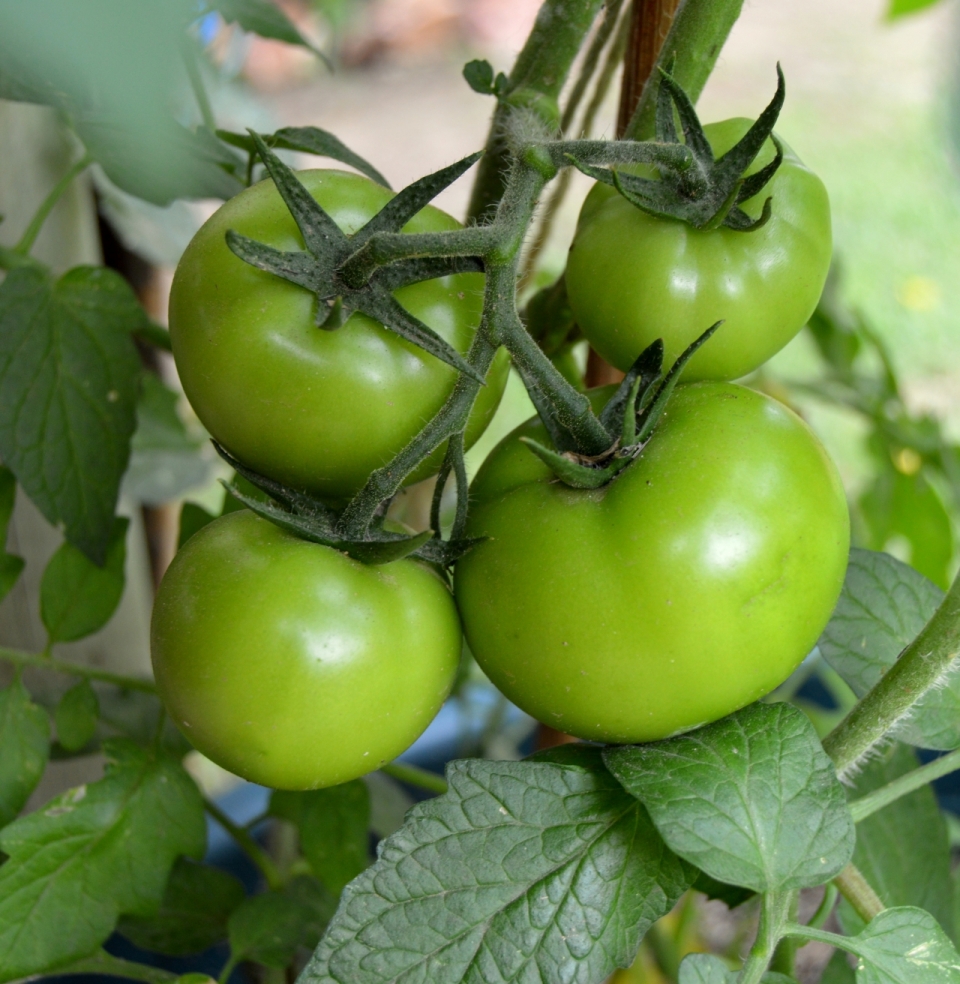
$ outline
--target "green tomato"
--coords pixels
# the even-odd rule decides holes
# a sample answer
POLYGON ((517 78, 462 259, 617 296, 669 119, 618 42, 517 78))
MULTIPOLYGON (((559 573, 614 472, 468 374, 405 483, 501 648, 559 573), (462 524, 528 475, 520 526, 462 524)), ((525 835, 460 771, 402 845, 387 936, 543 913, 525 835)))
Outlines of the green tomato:
MULTIPOLYGON (((829 201, 822 183, 785 144, 783 161, 769 185, 741 207, 753 217, 759 216, 765 199, 772 196, 772 216, 761 229, 739 233, 728 228, 698 229, 677 220, 657 218, 639 210, 606 184, 595 185, 583 205, 566 272, 567 291, 574 317, 592 346, 610 363, 626 371, 642 350, 659 337, 665 341, 665 364, 670 366, 692 341, 719 319, 726 322, 687 365, 683 379, 735 379, 752 372, 790 341, 808 320, 820 298, 832 255, 829 201)), ((752 122, 745 119, 732 119, 703 128, 716 154, 722 154, 737 142, 752 122)), ((775 151, 769 138, 748 173, 772 161, 775 151)))
POLYGON ((546 432, 536 419, 521 426, 495 448, 472 483, 468 535, 488 538, 462 557, 456 566, 455 592, 469 646, 481 667, 506 696, 543 723, 585 739, 622 743, 658 740, 713 721, 761 697, 785 680, 815 644, 840 594, 849 548, 849 519, 844 493, 834 465, 805 422, 772 398, 731 383, 705 382, 678 387, 648 446, 611 483, 593 492, 565 487, 518 439, 525 435, 547 444, 546 432))
MULTIPOLYGON (((350 498, 376 468, 386 465, 442 406, 458 378, 455 370, 358 312, 335 332, 315 326, 316 299, 305 289, 252 267, 230 252, 224 237, 230 229, 284 251, 304 249, 301 234, 271 180, 250 187, 222 206, 199 230, 182 257, 172 284, 169 319, 174 355, 186 395, 203 424, 220 443, 251 468, 285 484, 310 491, 336 502, 350 498)), ((466 353, 479 323, 484 279, 481 274, 461 274, 409 285, 394 293, 402 305, 462 353, 466 353)), ((345 233, 353 234, 394 195, 365 177, 334 170, 300 171, 300 180, 345 233)), ((465 431, 468 446, 480 436, 496 409, 506 381, 509 359, 504 350, 497 355, 465 431)), ((407 232, 443 231, 460 227, 454 218, 428 205, 404 227, 407 232)), ((410 483, 427 477, 439 470, 442 447, 407 478, 410 483)))
POLYGON ((158 690, 171 718, 199 751, 232 773, 276 789, 311 789, 342 783, 378 768, 404 751, 425 729, 450 691, 458 666, 462 640, 457 613, 448 588, 432 569, 408 559, 380 566, 366 566, 335 550, 299 539, 245 510, 221 517, 197 532, 177 554, 158 589, 151 626, 152 657, 158 690))

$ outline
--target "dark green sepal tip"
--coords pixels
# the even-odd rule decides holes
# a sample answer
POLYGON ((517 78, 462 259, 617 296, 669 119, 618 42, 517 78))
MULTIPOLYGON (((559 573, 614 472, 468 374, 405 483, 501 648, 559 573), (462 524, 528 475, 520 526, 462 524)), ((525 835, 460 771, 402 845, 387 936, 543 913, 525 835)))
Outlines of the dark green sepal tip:
POLYGON ((783 147, 772 131, 785 99, 785 77, 777 64, 778 85, 774 97, 740 141, 719 158, 715 158, 693 105, 682 88, 668 72, 661 69, 656 112, 656 137, 663 150, 654 155, 653 165, 659 173, 659 179, 638 177, 618 169, 586 165, 571 157, 574 164, 585 174, 612 187, 632 205, 656 217, 679 220, 699 229, 727 228, 740 232, 753 231, 763 226, 770 218, 772 205, 769 196, 758 218, 754 219, 739 206, 764 190, 783 161, 783 147), (744 175, 769 137, 777 150, 774 159, 753 175, 744 175), (686 148, 693 157, 680 168, 667 150, 675 151, 678 145, 686 148), (675 113, 680 123, 682 138, 676 127, 675 113))
POLYGON ((403 285, 423 280, 425 271, 443 276, 442 263, 409 264, 382 278, 376 262, 368 269, 362 264, 363 276, 340 276, 354 270, 349 261, 362 252, 370 238, 378 232, 397 232, 439 192, 449 185, 479 158, 476 153, 417 181, 400 191, 353 236, 346 236, 304 186, 295 172, 279 159, 262 136, 250 130, 250 140, 302 234, 305 250, 283 251, 229 230, 226 234, 226 246, 244 262, 311 292, 317 300, 316 325, 323 330, 334 330, 344 325, 352 313, 359 311, 441 361, 482 384, 484 380, 454 347, 403 307, 391 293, 403 285))
MULTIPOLYGON (((724 322, 720 319, 705 331, 680 355, 653 394, 647 406, 638 413, 636 437, 637 452, 649 440, 667 405, 669 399, 680 378, 681 373, 694 355, 714 334, 724 322)), ((629 449, 623 448, 620 453, 627 453, 629 449)))
POLYGON ((411 535, 384 530, 381 526, 372 526, 364 539, 348 539, 337 532, 338 515, 322 501, 306 492, 290 488, 250 469, 214 440, 214 447, 223 459, 240 475, 270 499, 261 499, 249 495, 232 483, 222 482, 228 493, 259 516, 302 539, 338 550, 364 563, 374 565, 389 563, 410 556, 447 568, 481 540, 477 538, 462 537, 444 541, 429 531, 411 535))
POLYGON ((606 484, 624 467, 629 463, 626 459, 616 457, 614 446, 609 454, 603 456, 605 464, 588 463, 582 456, 576 456, 569 452, 561 454, 528 437, 521 437, 520 441, 547 465, 556 477, 569 486, 580 489, 596 489, 606 484))

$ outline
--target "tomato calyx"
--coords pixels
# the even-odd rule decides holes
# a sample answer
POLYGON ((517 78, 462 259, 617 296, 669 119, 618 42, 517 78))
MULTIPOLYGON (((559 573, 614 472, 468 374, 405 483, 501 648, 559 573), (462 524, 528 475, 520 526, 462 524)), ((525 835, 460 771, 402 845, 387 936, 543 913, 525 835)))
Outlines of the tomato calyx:
POLYGON ((741 232, 755 231, 767 222, 771 213, 772 197, 767 197, 759 217, 755 219, 738 206, 761 192, 777 171, 783 159, 783 147, 772 131, 786 96, 783 72, 777 64, 778 85, 774 97, 740 141, 716 160, 691 100, 668 71, 661 70, 656 112, 656 140, 667 147, 685 146, 692 154, 688 166, 677 168, 675 159, 668 159, 666 166, 657 162, 660 180, 640 177, 617 169, 593 166, 570 156, 572 163, 587 176, 611 186, 632 205, 654 216, 679 220, 699 229, 724 227, 741 232), (772 161, 750 176, 744 176, 768 137, 772 140, 777 153, 772 161), (677 131, 674 115, 675 108, 683 133, 683 142, 677 131))
POLYGON ((551 469, 558 479, 572 487, 582 489, 596 489, 608 483, 624 468, 638 457, 652 437, 685 366, 697 351, 724 322, 718 321, 697 338, 681 355, 664 376, 662 370, 664 343, 659 338, 641 352, 600 415, 600 421, 614 439, 610 447, 600 455, 590 456, 568 451, 559 453, 528 437, 520 437, 521 441, 551 469))
POLYGON ((251 130, 249 135, 302 235, 306 250, 285 252, 229 230, 225 242, 233 253, 248 264, 309 290, 317 298, 317 327, 329 330, 339 329, 354 312, 360 312, 382 323, 385 327, 483 385, 483 379, 457 350, 402 306, 391 293, 402 286, 452 273, 483 270, 480 261, 469 256, 416 258, 372 274, 358 283, 340 276, 341 267, 378 232, 400 232, 403 226, 440 192, 476 162, 480 155, 476 153, 417 181, 402 190, 352 236, 347 236, 309 193, 293 171, 272 152, 260 135, 251 130))
POLYGON ((377 519, 362 539, 345 537, 337 530, 338 514, 321 500, 305 492, 292 489, 250 469, 214 440, 214 447, 220 455, 235 471, 269 498, 251 496, 232 483, 222 482, 228 493, 257 515, 299 538, 333 548, 365 564, 374 565, 386 564, 411 556, 445 568, 451 567, 457 559, 481 540, 457 535, 447 540, 441 539, 430 530, 410 535, 385 529, 383 524, 386 508, 380 509, 377 519))

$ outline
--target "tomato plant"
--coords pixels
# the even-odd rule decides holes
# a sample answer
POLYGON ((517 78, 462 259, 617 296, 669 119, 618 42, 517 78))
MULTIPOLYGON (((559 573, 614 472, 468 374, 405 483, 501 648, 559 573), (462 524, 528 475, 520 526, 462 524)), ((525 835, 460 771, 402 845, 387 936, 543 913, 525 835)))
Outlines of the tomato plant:
MULTIPOLYGON (((49 104, 85 147, 0 259, 0 534, 25 494, 64 536, 40 574, 14 552, 0 551, 0 599, 26 570, 46 640, 33 651, 1 646, 0 731, 0 982, 85 973, 172 984, 253 964, 258 978, 316 984, 495 981, 501 984, 797 984, 797 945, 814 940, 836 950, 823 981, 904 984, 956 978, 955 895, 946 822, 928 783, 960 767, 959 578, 947 592, 889 554, 848 548, 847 511, 834 468, 804 422, 767 394, 706 376, 737 376, 770 355, 810 314, 830 251, 826 196, 774 131, 786 93, 784 76, 758 119, 701 127, 694 104, 740 10, 741 0, 672 4, 547 0, 510 74, 477 59, 464 68, 466 82, 496 102, 485 148, 391 193, 377 169, 319 127, 221 131, 203 81, 218 69, 195 43, 224 19, 289 43, 309 45, 275 5, 259 0, 129 6, 120 0, 38 0, 0 8, 0 96, 49 104), (93 160, 125 191, 160 206, 176 198, 229 198, 188 248, 174 285, 171 342, 116 271, 83 266, 56 277, 33 248, 46 216, 93 160), (503 758, 449 761, 445 777, 394 759, 423 728, 450 689, 461 646, 460 613, 476 657, 505 695, 469 674, 491 701, 479 748, 503 758), (147 510, 156 574, 178 547, 157 594, 153 622, 154 677, 109 665, 97 638, 122 596, 138 514, 116 516, 120 482, 147 510), (189 397, 234 474, 220 518, 190 502, 172 538, 167 505, 207 467, 159 370, 172 347, 189 397), (586 202, 567 274, 520 306, 527 284, 547 279, 535 259, 575 167, 600 183, 586 202), (494 449, 470 487, 464 452, 495 408, 508 356, 538 413, 494 449), (700 952, 698 894, 724 901, 743 933, 726 952, 700 952), (587 394, 571 352, 584 333, 625 370, 619 385, 587 394), (590 738, 527 755, 499 729, 509 696, 539 718, 538 742, 590 738), (206 852, 209 818, 257 871, 245 887, 206 852), (79 759, 84 781, 33 809, 49 759, 79 759), (595 141, 588 135, 622 66, 621 138, 595 141), (242 786, 261 806, 241 817, 206 757, 272 788, 242 786), (464 225, 428 204, 478 163, 464 225), (428 518, 405 509, 404 484, 437 472, 428 518), (278 151, 322 155, 360 172, 291 170, 278 151), (812 683, 826 688, 837 707, 811 703, 812 683), (143 950, 187 959, 169 972, 143 950), (94 660, 60 647, 86 637, 94 660), (912 747, 948 753, 921 766, 912 747), (823 891, 812 917, 799 892, 823 891), (114 932, 139 948, 130 960, 114 932), (414 805, 407 786, 434 797, 414 805)), ((888 356, 868 326, 823 299, 809 327, 831 371, 812 391, 865 417, 886 472, 859 499, 878 546, 894 532, 913 538, 914 558, 946 585, 950 550, 919 551, 932 532, 950 536, 938 490, 956 481, 958 449, 904 401, 888 356)))
MULTIPOLYGON (((293 218, 271 180, 250 187, 219 209, 197 233, 178 266, 170 297, 170 332, 178 371, 192 406, 215 439, 253 468, 287 484, 340 501, 352 496, 373 469, 388 462, 441 407, 457 379, 454 370, 358 311, 337 330, 321 331, 316 326, 316 301, 305 290, 245 263, 226 246, 227 230, 255 237, 277 249, 299 249, 303 243, 293 218)), ((399 303, 462 353, 467 351, 479 321, 483 287, 481 275, 468 272, 407 285, 395 292, 399 303)), ((334 170, 314 170, 300 174, 304 185, 344 232, 355 233, 394 196, 369 178, 334 170)), ((464 436, 468 447, 482 433, 497 407, 506 379, 508 361, 504 352, 495 361, 464 436)), ((410 233, 456 229, 460 224, 441 211, 428 205, 404 227, 410 233)), ((417 481, 438 471, 442 449, 423 462, 407 481, 417 481)))
POLYGON ((393 760, 420 735, 450 691, 462 648, 459 621, 448 589, 435 573, 417 561, 404 560, 385 566, 366 566, 322 545, 308 543, 245 511, 223 516, 197 533, 176 557, 158 592, 152 623, 152 656, 158 688, 170 715, 194 746, 225 768, 252 781, 279 789, 310 789, 345 782, 393 760))
MULTIPOLYGON (((624 371, 655 338, 663 337, 670 363, 714 320, 725 319, 724 328, 690 361, 685 379, 737 379, 755 370, 794 337, 812 314, 824 285, 831 258, 831 224, 827 194, 821 180, 784 144, 783 160, 768 186, 740 205, 754 220, 760 216, 766 197, 772 198, 770 216, 764 225, 748 234, 726 227, 696 228, 681 221, 647 214, 604 183, 594 187, 584 203, 568 261, 566 280, 571 308, 585 336, 603 357, 624 371)), ((717 157, 730 150, 747 132, 752 121, 737 118, 704 126, 704 133, 717 157)), ((769 138, 746 174, 756 173, 776 156, 773 142, 769 138)))
POLYGON ((488 538, 457 563, 456 594, 471 651, 499 689, 535 717, 581 738, 619 743, 657 740, 713 721, 766 694, 787 678, 816 642, 833 609, 843 581, 849 546, 849 523, 845 496, 834 466, 805 424, 771 398, 732 384, 700 383, 678 388, 649 447, 610 484, 591 492, 568 489, 519 439, 544 439, 543 427, 536 418, 509 435, 487 458, 471 488, 470 534, 488 538))

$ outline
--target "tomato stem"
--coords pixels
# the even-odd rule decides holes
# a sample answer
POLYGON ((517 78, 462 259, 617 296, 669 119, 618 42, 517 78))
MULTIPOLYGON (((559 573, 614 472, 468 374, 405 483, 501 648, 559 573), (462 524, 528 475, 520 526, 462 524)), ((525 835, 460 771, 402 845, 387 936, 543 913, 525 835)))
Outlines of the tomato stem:
MULTIPOLYGON (((660 68, 666 68, 673 59, 671 74, 695 104, 712 71, 723 45, 739 15, 744 0, 683 0, 676 14, 650 79, 657 80, 660 68)), ((648 85, 644 88, 631 118, 622 133, 625 139, 647 139, 654 135, 658 85, 648 85)))
POLYGON ((855 822, 858 823, 900 798, 943 776, 960 769, 960 748, 921 767, 904 774, 886 785, 851 803, 850 808, 855 822))
POLYGON ((0 646, 0 659, 14 664, 20 667, 36 667, 82 678, 108 683, 123 689, 152 693, 156 693, 155 684, 149 679, 129 677, 69 661, 56 659, 46 654, 28 653, 0 646))
POLYGON ((567 0, 546 0, 539 12, 534 26, 510 73, 506 87, 494 113, 483 157, 478 169, 467 214, 468 223, 487 219, 497 208, 506 191, 510 157, 510 150, 506 136, 508 122, 521 95, 527 95, 526 104, 536 106, 538 95, 544 108, 555 104, 585 37, 592 26, 603 0, 582 0, 578 3, 571 3, 567 0))
POLYGON ((761 896, 761 911, 759 925, 755 942, 738 978, 738 984, 759 984, 770 963, 788 920, 793 893, 789 892, 771 892, 761 896))
POLYGON ((284 879, 279 869, 264 849, 258 844, 249 831, 235 823, 211 800, 204 798, 203 802, 206 812, 225 830, 260 871, 271 890, 278 890, 283 887, 284 879))
POLYGON ((833 880, 839 891, 864 921, 868 922, 886 908, 876 892, 858 868, 851 861, 833 880))
POLYGON ((21 256, 27 256, 32 248, 36 239, 51 211, 74 180, 78 176, 91 164, 92 160, 90 154, 86 154, 72 166, 48 194, 35 213, 19 241, 13 248, 12 252, 21 256))
POLYGON ((443 778, 427 770, 406 763, 394 762, 380 767, 380 771, 398 781, 435 794, 441 795, 447 792, 448 784, 443 778))
POLYGON ((853 776, 875 748, 895 734, 897 727, 908 720, 913 708, 920 700, 939 686, 960 660, 960 574, 958 574, 938 609, 919 635, 904 650, 894 665, 824 740, 824 747, 833 760, 840 778, 846 781, 853 776))

